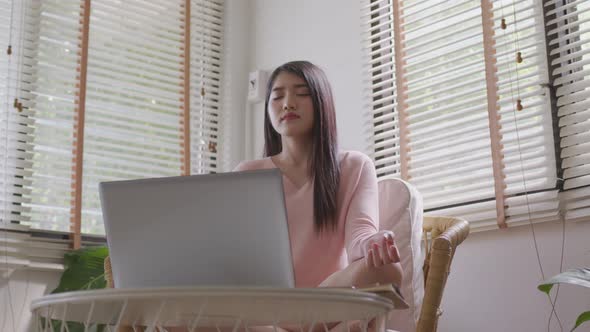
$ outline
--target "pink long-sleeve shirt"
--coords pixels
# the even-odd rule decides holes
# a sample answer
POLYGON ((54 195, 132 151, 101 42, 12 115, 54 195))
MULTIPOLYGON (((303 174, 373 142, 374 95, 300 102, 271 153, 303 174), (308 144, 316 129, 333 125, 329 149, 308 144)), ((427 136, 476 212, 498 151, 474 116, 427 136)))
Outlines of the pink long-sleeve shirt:
MULTIPOLYGON (((316 287, 331 274, 346 267, 349 263, 364 257, 364 251, 365 241, 377 232, 379 227, 378 198, 378 192, 376 175, 372 160, 362 153, 351 151, 339 152, 340 170, 340 181, 337 197, 337 228, 333 231, 328 230, 319 234, 314 230, 313 211, 313 181, 309 181, 301 187, 297 187, 283 174, 283 182, 295 278, 296 287, 316 287)), ((277 168, 271 158, 243 162, 237 166, 236 171, 277 168)))

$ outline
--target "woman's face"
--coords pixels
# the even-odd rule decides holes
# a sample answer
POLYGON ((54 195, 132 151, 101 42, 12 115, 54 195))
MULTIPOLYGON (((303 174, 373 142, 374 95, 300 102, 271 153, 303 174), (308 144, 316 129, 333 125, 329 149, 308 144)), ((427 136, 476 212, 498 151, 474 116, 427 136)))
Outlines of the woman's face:
POLYGON ((272 87, 268 107, 269 116, 273 127, 281 136, 300 136, 311 135, 313 127, 314 117, 314 110, 310 90, 304 79, 288 72, 281 72, 276 78, 272 87))

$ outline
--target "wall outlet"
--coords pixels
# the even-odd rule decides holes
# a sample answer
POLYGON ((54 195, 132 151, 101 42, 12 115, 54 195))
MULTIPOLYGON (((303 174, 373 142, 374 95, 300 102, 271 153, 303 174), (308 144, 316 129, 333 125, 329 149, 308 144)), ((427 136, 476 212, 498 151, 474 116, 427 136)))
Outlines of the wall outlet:
POLYGON ((248 86, 248 102, 260 102, 264 101, 266 92, 266 88, 268 77, 268 72, 261 70, 257 70, 249 73, 248 86))

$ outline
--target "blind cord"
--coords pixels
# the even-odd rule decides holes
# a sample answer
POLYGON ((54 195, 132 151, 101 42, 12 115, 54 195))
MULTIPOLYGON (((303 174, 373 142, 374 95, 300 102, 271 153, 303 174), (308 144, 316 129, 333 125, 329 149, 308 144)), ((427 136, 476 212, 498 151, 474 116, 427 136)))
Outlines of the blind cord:
MULTIPOLYGON (((5 155, 3 175, 4 195, 8 195, 7 172, 8 166, 9 120, 11 111, 10 106, 9 93, 6 93, 5 112, 6 110, 5 137, 5 155)), ((10 91, 12 56, 12 37, 14 25, 14 0, 11 3, 10 12, 9 35, 9 43, 7 53, 7 69, 6 84, 7 92, 10 91)), ((3 232, 4 242, 4 262, 6 267, 8 267, 8 237, 7 230, 9 222, 8 213, 8 197, 4 198, 3 219, 5 228, 3 232)), ((10 275, 8 275, 6 283, 6 292, 8 300, 9 311, 11 316, 12 330, 16 332, 15 323, 16 318, 12 297, 12 293, 10 285, 10 275)), ((3 316, 2 330, 7 323, 9 317, 3 316)))
MULTIPOLYGON (((538 265, 542 280, 545 280, 545 275, 540 257, 540 254, 534 224, 532 221, 532 217, 526 180, 523 163, 519 130, 517 118, 517 110, 520 111, 525 108, 522 104, 520 92, 518 65, 523 61, 520 49, 515 4, 513 0, 511 4, 512 10, 512 16, 514 27, 513 31, 514 41, 513 45, 516 52, 516 59, 514 67, 514 72, 516 76, 516 89, 517 99, 515 102, 513 82, 511 70, 508 70, 513 117, 519 157, 520 167, 527 210, 527 217, 531 232, 538 265)), ((550 324, 554 314, 562 332, 563 332, 563 326, 555 309, 559 292, 559 284, 557 286, 555 298, 548 297, 552 310, 547 325, 547 331, 550 331, 550 324)), ((560 273, 563 267, 565 240, 565 221, 561 212, 561 207, 558 205, 558 213, 559 219, 562 224, 562 243, 561 250, 560 273)), ((504 5, 503 0, 501 0, 501 10, 503 25, 503 36, 506 36, 505 25, 504 5)))

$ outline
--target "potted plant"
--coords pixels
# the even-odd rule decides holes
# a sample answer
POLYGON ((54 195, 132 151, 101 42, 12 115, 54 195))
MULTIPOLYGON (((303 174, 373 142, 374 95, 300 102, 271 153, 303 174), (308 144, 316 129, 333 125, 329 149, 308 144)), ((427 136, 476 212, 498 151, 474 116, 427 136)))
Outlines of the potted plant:
MULTIPOLYGON (((104 246, 84 248, 68 252, 64 256, 64 271, 57 287, 50 293, 52 294, 65 292, 105 288, 106 284, 104 266, 104 261, 108 254, 108 248, 104 246)), ((93 326, 86 330, 83 324, 74 322, 67 322, 67 331, 72 332, 77 332, 92 331, 101 332, 105 330, 105 326, 98 324, 93 326)), ((52 320, 53 331, 62 331, 61 326, 61 321, 56 320, 52 320)), ((45 324, 44 318, 41 324, 45 324)))
MULTIPOLYGON (((590 268, 581 268, 579 269, 573 269, 559 274, 547 280, 538 286, 538 289, 544 292, 549 296, 551 290, 554 284, 570 284, 590 288, 590 268)), ((577 319, 574 326, 571 331, 574 331, 578 327, 585 322, 590 321, 590 311, 585 311, 580 314, 577 319)))

